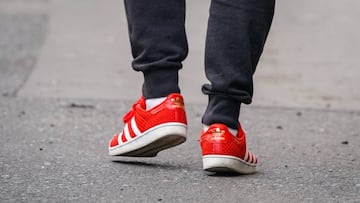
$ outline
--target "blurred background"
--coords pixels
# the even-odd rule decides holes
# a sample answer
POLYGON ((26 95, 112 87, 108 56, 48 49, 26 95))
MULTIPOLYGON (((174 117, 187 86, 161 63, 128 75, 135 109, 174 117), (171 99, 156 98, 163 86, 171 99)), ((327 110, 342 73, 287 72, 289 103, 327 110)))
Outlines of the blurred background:
MULTIPOLYGON (((122 0, 105 0, 100 2, 96 0, 77 1, 69 0, 0 0, 0 91, 4 96, 35 97, 81 98, 123 99, 132 101, 139 97, 142 74, 132 71, 130 64, 132 59, 130 51, 126 22, 122 0)), ((360 95, 359 86, 360 71, 359 67, 360 29, 357 22, 360 17, 360 1, 354 0, 337 1, 333 0, 278 0, 272 28, 262 57, 255 76, 255 86, 254 105, 309 108, 360 109, 360 95)), ((206 98, 200 93, 201 86, 206 80, 203 69, 205 37, 209 4, 208 0, 187 1, 187 19, 186 26, 190 51, 181 73, 181 87, 187 102, 206 103, 206 98)))

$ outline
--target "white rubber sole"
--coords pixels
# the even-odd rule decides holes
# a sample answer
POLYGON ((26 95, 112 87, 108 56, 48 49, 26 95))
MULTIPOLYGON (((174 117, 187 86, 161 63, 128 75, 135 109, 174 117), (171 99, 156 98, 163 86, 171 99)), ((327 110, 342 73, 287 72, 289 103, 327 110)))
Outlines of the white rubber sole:
POLYGON ((186 141, 187 130, 187 126, 182 123, 173 122, 171 123, 167 123, 156 126, 146 131, 140 135, 129 141, 116 147, 109 148, 109 155, 114 156, 120 156, 143 157, 152 157, 156 156, 158 152, 180 144, 186 141))
POLYGON ((256 164, 251 164, 244 161, 239 158, 233 156, 219 155, 207 155, 203 156, 203 168, 205 171, 216 172, 234 173, 247 174, 256 173, 256 164))

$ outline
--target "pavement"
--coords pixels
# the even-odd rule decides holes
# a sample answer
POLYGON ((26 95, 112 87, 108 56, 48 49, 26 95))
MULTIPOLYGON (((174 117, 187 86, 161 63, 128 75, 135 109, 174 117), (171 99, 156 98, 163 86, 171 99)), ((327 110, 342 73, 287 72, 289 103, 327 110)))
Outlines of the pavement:
POLYGON ((356 25, 360 15, 360 1, 348 0, 344 3, 333 0, 304 1, 278 0, 272 29, 255 77, 255 92, 253 105, 243 107, 240 119, 248 134, 248 145, 259 157, 258 173, 253 175, 226 175, 206 173, 202 171, 198 134, 201 128, 200 120, 206 104, 206 98, 200 92, 201 83, 207 82, 203 72, 204 41, 209 0, 187 1, 187 30, 190 49, 189 56, 184 63, 180 83, 185 98, 189 124, 189 135, 186 144, 161 152, 156 158, 112 158, 107 155, 107 142, 121 127, 121 115, 126 113, 132 102, 139 97, 142 76, 130 69, 131 58, 123 2, 119 0, 106 0, 101 2, 93 0, 0 0, 0 202, 360 202, 360 93, 358 89, 360 74, 358 58, 360 29, 356 25))

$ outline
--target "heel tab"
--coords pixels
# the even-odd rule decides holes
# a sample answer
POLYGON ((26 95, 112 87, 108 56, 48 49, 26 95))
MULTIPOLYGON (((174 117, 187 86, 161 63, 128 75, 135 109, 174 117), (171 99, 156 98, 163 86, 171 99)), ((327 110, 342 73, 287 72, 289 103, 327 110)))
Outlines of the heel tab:
POLYGON ((182 95, 179 93, 171 93, 173 94, 169 94, 167 97, 167 99, 171 99, 170 100, 174 98, 174 99, 178 98, 182 100, 183 101, 184 100, 182 95))
POLYGON ((169 95, 167 99, 168 103, 170 108, 179 108, 185 110, 184 101, 182 95, 178 94, 179 93, 175 93, 170 95, 169 95))

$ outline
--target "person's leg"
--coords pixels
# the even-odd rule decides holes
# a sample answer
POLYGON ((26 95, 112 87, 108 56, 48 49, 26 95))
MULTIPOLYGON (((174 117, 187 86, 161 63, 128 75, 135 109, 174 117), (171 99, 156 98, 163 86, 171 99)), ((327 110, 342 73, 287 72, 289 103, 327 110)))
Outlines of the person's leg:
POLYGON ((253 82, 252 77, 254 73, 264 46, 273 17, 275 0, 212 0, 208 25, 208 29, 206 42, 205 65, 206 74, 211 84, 205 84, 202 89, 203 93, 209 95, 209 103, 202 121, 206 126, 215 123, 222 123, 233 129, 238 129, 238 120, 241 102, 247 104, 251 103, 253 92, 253 82))
POLYGON ((143 95, 146 99, 164 97, 171 93, 179 93, 180 91, 178 84, 178 71, 182 66, 182 62, 186 57, 188 52, 187 41, 185 31, 185 0, 125 0, 126 14, 128 22, 129 33, 132 51, 134 59, 132 63, 134 70, 142 72, 144 76, 143 91, 143 95))
POLYGON ((132 63, 134 70, 142 72, 144 76, 143 91, 142 89, 143 96, 135 103, 130 111, 123 118, 125 125, 122 131, 114 136, 109 143, 109 155, 116 156, 130 156, 151 157, 156 156, 159 151, 181 144, 186 140, 187 132, 187 122, 183 99, 178 85, 178 71, 182 66, 182 62, 186 57, 188 50, 185 32, 185 0, 125 0, 126 13, 128 22, 128 26, 132 52, 134 59, 132 63))
POLYGON ((235 172, 247 174, 256 172, 256 168, 258 161, 257 157, 246 147, 246 136, 238 120, 241 102, 247 104, 251 103, 253 91, 253 84, 252 77, 254 73, 265 43, 272 20, 275 0, 212 0, 209 19, 206 45, 205 64, 206 76, 212 84, 205 84, 202 89, 204 93, 209 96, 209 101, 208 106, 202 120, 205 125, 200 137, 200 143, 202 151, 203 165, 204 170, 215 172, 235 172))

